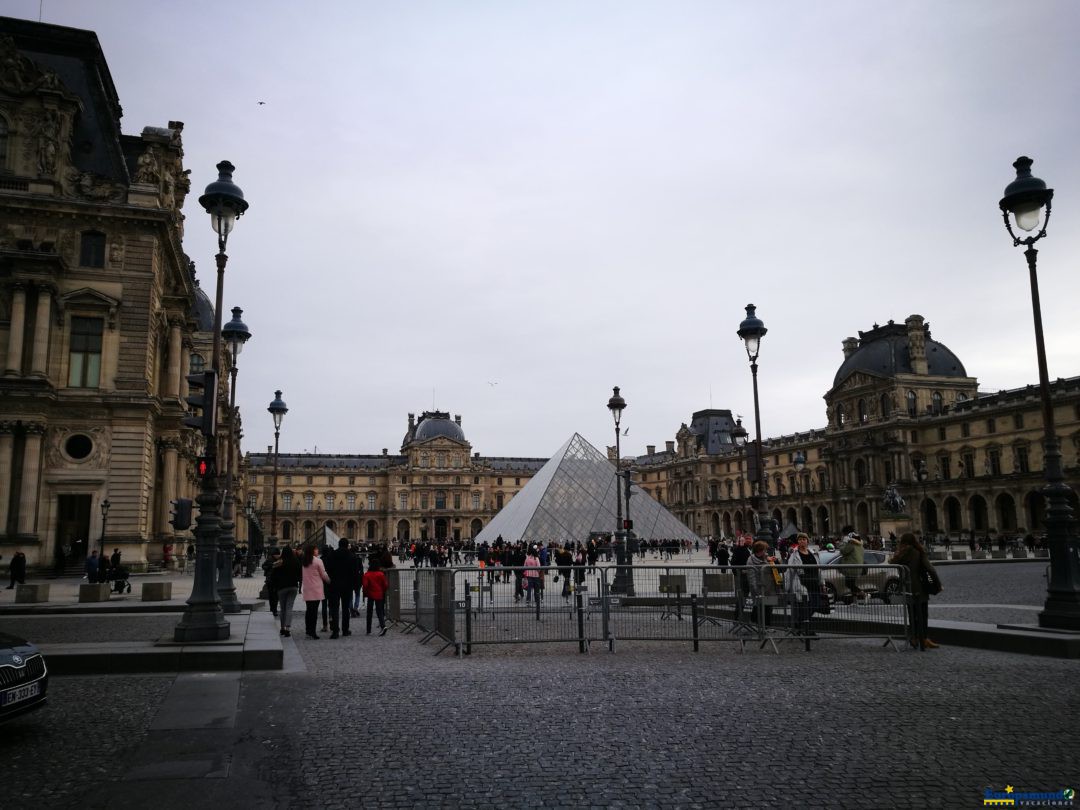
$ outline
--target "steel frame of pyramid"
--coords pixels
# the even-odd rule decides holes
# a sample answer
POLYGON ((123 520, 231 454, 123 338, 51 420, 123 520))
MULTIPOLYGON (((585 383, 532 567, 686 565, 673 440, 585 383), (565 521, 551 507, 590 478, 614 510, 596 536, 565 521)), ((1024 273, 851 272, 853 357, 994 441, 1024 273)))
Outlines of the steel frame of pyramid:
MULTIPOLYGON (((507 542, 548 543, 562 544, 567 541, 586 542, 591 532, 613 533, 616 523, 616 468, 612 462, 579 434, 575 433, 510 501, 477 536, 477 542, 486 541, 490 544, 500 536, 507 542)), ((699 542, 699 537, 636 484, 631 489, 630 512, 638 539, 687 539, 699 542)))

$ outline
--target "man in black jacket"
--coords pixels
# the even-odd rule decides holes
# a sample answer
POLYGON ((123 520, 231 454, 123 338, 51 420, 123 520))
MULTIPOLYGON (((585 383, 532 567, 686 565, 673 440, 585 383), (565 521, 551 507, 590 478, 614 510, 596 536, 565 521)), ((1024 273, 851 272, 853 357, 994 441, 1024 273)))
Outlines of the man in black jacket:
POLYGON ((353 592, 357 586, 357 565, 347 539, 341 538, 337 550, 327 554, 324 563, 330 582, 326 590, 329 609, 329 620, 331 632, 330 639, 338 639, 340 626, 342 636, 350 636, 350 611, 353 592))

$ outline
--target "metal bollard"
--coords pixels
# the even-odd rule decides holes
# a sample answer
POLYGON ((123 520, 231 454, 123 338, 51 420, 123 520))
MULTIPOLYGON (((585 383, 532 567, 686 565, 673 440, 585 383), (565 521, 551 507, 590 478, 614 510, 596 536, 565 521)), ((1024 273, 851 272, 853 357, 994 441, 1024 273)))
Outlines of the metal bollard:
POLYGON ((471 591, 466 580, 465 617, 465 636, 464 655, 471 655, 472 619, 471 591))
POLYGON ((577 613, 578 634, 579 642, 579 652, 583 654, 587 651, 587 644, 585 636, 585 631, 583 607, 583 598, 579 589, 575 594, 575 598, 577 613))
POLYGON ((694 652, 699 652, 699 642, 698 629, 699 625, 698 618, 698 606, 696 594, 691 594, 690 597, 691 602, 692 620, 693 648, 694 652))

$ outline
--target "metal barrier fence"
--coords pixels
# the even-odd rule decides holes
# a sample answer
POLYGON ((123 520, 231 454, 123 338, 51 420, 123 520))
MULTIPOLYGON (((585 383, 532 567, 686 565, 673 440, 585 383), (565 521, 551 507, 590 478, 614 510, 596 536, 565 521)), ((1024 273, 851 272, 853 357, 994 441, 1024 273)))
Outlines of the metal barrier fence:
POLYGON ((614 566, 603 568, 421 568, 392 571, 388 619, 406 623, 405 631, 422 629, 424 643, 437 636, 460 655, 470 653, 473 645, 573 642, 585 653, 593 642, 603 642, 613 652, 619 640, 688 641, 697 652, 701 642, 716 641, 769 645, 778 652, 777 642, 795 640, 810 650, 812 642, 855 637, 878 638, 895 648, 894 640, 911 638, 911 592, 907 567, 892 565, 842 566, 793 566, 769 565, 737 567, 654 565, 614 566))

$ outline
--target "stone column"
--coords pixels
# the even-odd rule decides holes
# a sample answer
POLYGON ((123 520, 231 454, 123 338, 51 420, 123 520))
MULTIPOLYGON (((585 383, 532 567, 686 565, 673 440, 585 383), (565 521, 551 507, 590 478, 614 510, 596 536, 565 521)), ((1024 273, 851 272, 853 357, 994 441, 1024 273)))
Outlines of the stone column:
POLYGON ((4 374, 8 376, 22 376, 22 357, 25 323, 26 289, 23 283, 15 283, 12 287, 12 304, 9 339, 4 374))
POLYGON ((14 477, 13 464, 13 443, 14 437, 12 424, 8 422, 0 422, 0 536, 6 534, 9 514, 9 508, 11 489, 11 482, 14 477))
POLYGON ((29 424, 26 430, 18 520, 18 532, 21 536, 34 534, 39 496, 39 488, 41 449, 45 426, 41 424, 29 424))
POLYGON ((182 398, 186 398, 189 394, 189 390, 187 382, 187 377, 190 373, 190 353, 192 346, 189 342, 184 341, 181 347, 180 362, 179 395, 182 398))
POLYGON ((31 365, 31 375, 43 377, 47 376, 47 367, 49 340, 51 325, 50 321, 51 311, 51 288, 42 284, 38 289, 37 315, 35 325, 31 365))
POLYGON ((171 535, 175 533, 170 524, 171 502, 177 498, 177 485, 178 447, 175 441, 169 440, 162 440, 161 445, 163 456, 163 475, 162 498, 159 528, 162 534, 171 535))
POLYGON ((170 399, 179 398, 180 390, 182 340, 181 323, 173 320, 170 325, 167 368, 167 379, 165 389, 165 396, 170 399))

